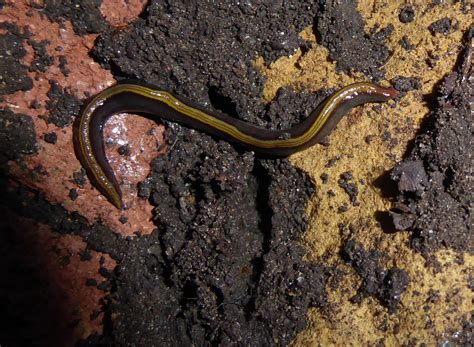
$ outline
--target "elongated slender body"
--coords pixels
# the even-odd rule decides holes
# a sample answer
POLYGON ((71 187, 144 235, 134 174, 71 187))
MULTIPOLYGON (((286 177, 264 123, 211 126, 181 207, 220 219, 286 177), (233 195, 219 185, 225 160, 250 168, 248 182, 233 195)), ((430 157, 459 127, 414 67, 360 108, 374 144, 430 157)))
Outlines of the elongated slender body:
POLYGON ((103 139, 103 126, 111 115, 122 112, 145 113, 187 125, 223 139, 239 144, 258 153, 273 156, 286 156, 309 147, 321 141, 336 125, 349 109, 368 102, 383 102, 396 97, 397 92, 394 88, 381 86, 368 82, 352 84, 339 90, 321 104, 302 122, 287 130, 274 130, 261 128, 215 111, 207 110, 202 107, 168 92, 132 83, 117 84, 102 91, 87 103, 75 125, 74 134, 76 153, 92 182, 117 208, 122 208, 121 191, 113 172, 106 158, 103 139))

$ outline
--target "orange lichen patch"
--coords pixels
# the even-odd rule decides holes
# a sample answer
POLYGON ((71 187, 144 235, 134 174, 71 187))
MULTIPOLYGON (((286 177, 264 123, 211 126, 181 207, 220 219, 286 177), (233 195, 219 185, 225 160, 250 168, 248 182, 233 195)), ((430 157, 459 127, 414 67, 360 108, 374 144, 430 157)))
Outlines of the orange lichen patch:
MULTIPOLYGON (((473 20, 469 11, 463 12, 461 3, 432 6, 425 2, 414 2, 415 19, 412 23, 402 24, 397 15, 407 1, 358 1, 358 9, 366 21, 366 31, 378 24, 381 28, 393 24, 394 31, 387 45, 392 54, 384 68, 388 79, 398 76, 419 78, 422 89, 409 92, 400 100, 378 105, 365 105, 354 110, 341 122, 329 138, 330 146, 315 146, 290 157, 292 163, 308 173, 318 189, 308 205, 310 225, 304 241, 308 248, 307 259, 338 268, 348 274, 336 290, 328 287, 329 310, 312 310, 309 315, 310 326, 295 339, 295 345, 374 345, 382 340, 388 345, 397 345, 413 341, 436 344, 446 337, 442 334, 456 331, 474 308, 472 292, 468 288, 467 269, 473 265, 472 256, 464 255, 464 265, 453 260, 459 256, 452 252, 438 252, 433 256, 444 265, 438 274, 426 266, 423 258, 408 246, 408 233, 384 233, 376 217, 390 209, 391 203, 383 194, 389 182, 387 175, 404 154, 430 110, 425 100, 445 75, 453 70, 461 47, 461 38, 473 20), (410 287, 404 292, 397 313, 391 315, 374 298, 367 298, 359 305, 350 302, 360 284, 360 277, 340 257, 341 245, 350 237, 368 249, 376 248, 391 258, 385 267, 396 266, 407 271, 411 279, 410 287), (342 173, 350 171, 359 190, 357 197, 358 204, 352 205, 347 194, 338 182, 342 173), (452 18, 459 28, 447 35, 431 34, 427 26, 444 17, 452 18), (407 52, 399 43, 403 35, 407 35, 416 49, 407 52), (430 291, 439 291, 441 298, 438 302, 427 303, 430 291), (327 183, 322 183, 322 173, 328 174, 327 183)), ((327 49, 317 44, 310 27, 300 35, 313 43, 313 48, 303 54, 300 50, 291 57, 283 57, 267 65, 260 57, 255 64, 267 78, 263 96, 266 101, 273 99, 279 87, 290 86, 297 90, 317 90, 321 88, 338 87, 357 81, 366 79, 359 74, 345 75, 335 71, 336 63, 329 60, 327 49)))
POLYGON ((146 0, 103 0, 100 7, 100 10, 104 18, 107 20, 109 24, 115 27, 121 27, 126 25, 130 22, 137 18, 143 10, 147 2, 146 0))
MULTIPOLYGON (((67 235, 61 235, 53 231, 47 226, 28 219, 18 217, 7 210, 2 209, 2 219, 0 227, 4 228, 10 226, 11 234, 9 238, 15 240, 14 244, 20 253, 15 255, 20 264, 30 276, 34 277, 37 282, 38 288, 24 288, 16 295, 23 295, 27 298, 36 298, 35 307, 31 307, 31 312, 23 312, 28 315, 24 321, 34 322, 34 331, 30 332, 34 338, 45 339, 45 341, 36 341, 41 345, 73 345, 80 339, 85 338, 94 333, 100 334, 103 328, 102 324, 103 318, 102 301, 108 293, 96 287, 106 280, 98 273, 100 266, 112 271, 116 265, 108 255, 93 251, 88 251, 88 260, 82 262, 81 255, 87 248, 86 244, 79 236, 67 235), (94 285, 86 285, 88 281, 95 281, 94 285), (52 333, 46 335, 44 331, 52 333)), ((23 280, 16 276, 23 276, 17 272, 14 279, 23 280)))
MULTIPOLYGON (((99 194, 97 190, 88 184, 84 189, 79 189, 79 198, 73 202, 69 197, 70 188, 79 188, 72 178, 81 167, 75 155, 72 142, 72 127, 60 128, 45 121, 43 116, 49 113, 45 106, 48 99, 47 94, 50 88, 49 80, 52 80, 77 98, 83 99, 114 83, 111 73, 103 69, 88 56, 97 35, 76 36, 70 23, 66 21, 63 26, 51 22, 38 11, 30 8, 26 2, 8 1, 0 14, 0 22, 8 22, 16 24, 20 28, 27 27, 34 41, 49 40, 46 51, 54 60, 53 65, 47 67, 45 72, 30 72, 34 88, 25 92, 18 92, 6 96, 0 106, 10 109, 14 112, 30 115, 34 121, 38 144, 38 154, 24 158, 22 165, 11 163, 10 175, 23 184, 42 192, 50 202, 63 205, 68 211, 78 211, 91 223, 100 219, 111 228, 123 235, 132 235, 137 232, 144 234, 150 233, 154 228, 151 218, 152 207, 145 201, 136 199, 136 184, 145 178, 149 169, 136 170, 158 155, 157 147, 163 142, 163 127, 143 118, 114 118, 123 120, 122 125, 109 123, 106 127, 105 132, 106 136, 112 135, 111 129, 129 129, 113 135, 115 142, 122 143, 127 142, 130 146, 130 156, 117 159, 116 148, 110 147, 107 152, 113 162, 113 168, 121 175, 125 198, 133 197, 127 203, 129 207, 134 207, 133 211, 118 211, 99 194), (56 132, 58 139, 55 145, 43 141, 44 133, 56 132), (66 57, 68 73, 66 77, 59 67, 59 56, 66 57), (30 108, 33 101, 39 102, 41 107, 37 109, 30 108), (119 216, 125 216, 129 222, 122 224, 119 220, 119 216), (134 170, 123 170, 127 167, 134 170), (150 135, 145 135, 148 130, 150 135)), ((34 49, 25 41, 26 56, 21 60, 23 64, 30 65, 34 57, 34 49)))

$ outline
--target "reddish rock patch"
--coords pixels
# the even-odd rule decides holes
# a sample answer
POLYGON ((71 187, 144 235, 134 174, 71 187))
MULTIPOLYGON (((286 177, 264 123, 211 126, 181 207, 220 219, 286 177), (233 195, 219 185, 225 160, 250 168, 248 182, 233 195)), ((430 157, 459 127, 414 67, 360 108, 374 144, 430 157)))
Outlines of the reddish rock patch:
POLYGON ((115 27, 119 27, 124 26, 133 20, 142 12, 147 1, 143 0, 103 0, 100 9, 102 14, 109 24, 115 27))
POLYGON ((0 294, 5 322, 3 328, 22 321, 22 326, 11 327, 16 332, 15 336, 2 334, 2 344, 10 345, 29 344, 40 341, 44 345, 71 345, 80 339, 95 333, 101 333, 103 328, 103 319, 102 304, 109 288, 105 285, 105 278, 99 275, 99 269, 106 269, 110 271, 115 267, 115 262, 107 255, 87 249, 87 245, 80 237, 72 235, 62 235, 52 231, 49 226, 16 216, 7 209, 1 208, 1 213, 3 217, 0 221, 0 248, 3 260, 1 274, 2 278, 7 279, 9 284, 0 288, 0 294), (18 335, 19 330, 25 333, 18 335))
MULTIPOLYGON (((45 107, 48 101, 48 92, 52 81, 78 99, 83 99, 114 83, 111 73, 95 63, 89 54, 97 35, 93 34, 81 36, 75 34, 71 24, 66 21, 61 25, 50 21, 38 11, 33 10, 24 2, 8 2, 0 15, 0 22, 10 23, 19 27, 22 34, 30 36, 23 40, 27 54, 21 61, 23 65, 32 66, 38 54, 28 41, 44 42, 45 52, 54 62, 43 71, 32 71, 28 73, 33 82, 33 88, 28 91, 21 91, 5 96, 0 106, 11 109, 16 113, 23 113, 32 116, 37 136, 38 154, 27 157, 22 165, 10 163, 10 174, 23 184, 43 193, 50 202, 62 204, 68 211, 77 211, 90 222, 101 220, 112 229, 125 236, 137 233, 147 234, 153 230, 154 226, 151 222, 151 207, 146 201, 137 199, 136 185, 148 175, 145 163, 149 163, 158 153, 156 149, 163 141, 163 128, 152 121, 141 117, 115 117, 106 125, 105 134, 114 145, 128 143, 130 150, 127 157, 119 156, 116 150, 118 146, 112 145, 108 147, 107 154, 115 171, 123 183, 125 201, 129 207, 134 207, 133 213, 117 210, 101 196, 99 192, 88 183, 83 187, 79 188, 72 178, 81 167, 75 155, 72 143, 72 126, 62 128, 47 122, 49 112, 45 107), (44 141, 44 134, 56 133, 57 139, 55 144, 44 141), (37 174, 37 167, 41 167, 41 175, 37 174), (71 189, 78 190, 71 194, 71 189), (32 103, 37 105, 34 109, 32 103)), ((114 18, 114 25, 120 25, 120 20, 130 21, 133 13, 140 13, 139 1, 128 4, 135 9, 127 16, 121 15, 114 18)))

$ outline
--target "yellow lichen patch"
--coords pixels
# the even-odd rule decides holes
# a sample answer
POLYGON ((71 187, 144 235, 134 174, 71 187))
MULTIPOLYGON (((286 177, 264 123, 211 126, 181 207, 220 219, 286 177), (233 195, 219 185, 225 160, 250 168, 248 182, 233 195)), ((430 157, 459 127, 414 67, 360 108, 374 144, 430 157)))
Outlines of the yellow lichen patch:
MULTIPOLYGON (((462 37, 472 21, 470 11, 463 11, 461 3, 434 6, 427 1, 413 1, 415 21, 404 24, 398 20, 399 10, 409 2, 402 0, 397 1, 359 0, 358 9, 366 23, 366 31, 377 25, 382 28, 392 24, 395 29, 386 44, 392 54, 384 69, 388 80, 398 76, 419 78, 421 90, 410 92, 400 100, 379 105, 365 105, 354 110, 340 123, 330 136, 330 146, 315 146, 290 158, 293 164, 308 173, 318 189, 307 207, 310 224, 304 240, 308 250, 307 260, 333 266, 347 274, 337 287, 327 287, 329 305, 323 310, 312 310, 309 314, 309 327, 294 340, 296 346, 321 345, 371 345, 383 340, 386 345, 398 345, 410 342, 434 344, 442 342, 446 335, 459 330, 473 308, 473 295, 468 286, 467 270, 474 265, 473 256, 464 255, 464 264, 455 261, 460 255, 447 251, 440 251, 432 256, 442 265, 440 271, 436 273, 417 252, 408 246, 408 233, 385 233, 378 221, 391 208, 391 201, 384 195, 391 189, 388 174, 396 162, 400 161, 430 110, 425 101, 445 75, 453 70, 460 51, 462 37), (396 266, 406 271, 412 279, 395 314, 391 314, 375 299, 370 297, 363 300, 361 304, 354 304, 350 300, 356 293, 361 280, 352 267, 344 263, 340 256, 341 245, 350 237, 367 249, 377 249, 391 257, 381 266, 385 268, 396 266), (444 17, 451 18, 458 27, 446 35, 441 34, 431 35, 428 25, 444 17), (352 182, 358 186, 357 203, 353 206, 348 195, 339 184, 341 174, 348 171, 352 173, 352 182), (406 51, 398 42, 406 35, 415 49, 406 51), (327 174, 327 183, 322 183, 321 174, 327 174)), ((305 39, 313 42, 313 48, 304 53, 298 52, 290 57, 283 57, 269 64, 260 59, 255 64, 267 78, 263 96, 266 101, 273 99, 279 87, 290 86, 297 90, 317 90, 323 88, 337 88, 367 78, 355 73, 350 76, 336 72, 336 64, 329 59, 327 49, 317 44, 310 27, 300 33, 305 39)))
MULTIPOLYGON (((471 291, 469 287, 469 268, 474 267, 474 257, 466 254, 463 265, 457 261, 456 253, 445 251, 439 252, 434 256, 442 263, 438 273, 432 268, 426 268, 422 257, 401 243, 403 257, 398 258, 397 265, 407 270, 412 281, 403 296, 398 313, 391 315, 372 298, 366 298, 361 305, 350 304, 350 299, 356 292, 358 280, 356 276, 347 276, 335 291, 328 291, 329 309, 325 311, 313 309, 309 314, 309 327, 294 340, 295 346, 366 345, 374 345, 382 341, 387 346, 396 346, 405 344, 410 341, 430 345, 438 344, 457 332, 458 328, 453 322, 470 320, 470 313, 474 308, 471 291)), ((345 271, 351 272, 350 267, 340 267, 345 271)))
POLYGON ((358 10, 364 18, 367 30, 378 24, 381 28, 391 24, 395 28, 387 44, 393 53, 385 68, 389 79, 399 75, 419 78, 423 93, 431 93, 434 86, 440 79, 450 72, 458 56, 460 44, 463 35, 472 23, 472 12, 467 9, 463 10, 461 1, 453 4, 448 1, 443 5, 434 6, 424 1, 402 1, 360 0, 358 4, 358 10), (445 17, 451 19, 458 28, 446 35, 440 34, 432 35, 428 29, 429 25, 445 17), (406 3, 411 3, 415 11, 415 19, 409 23, 403 23, 398 20, 400 10, 406 3), (404 50, 399 43, 403 36, 407 37, 414 48, 413 50, 404 50))
MULTIPOLYGON (((324 88, 336 88, 354 82, 354 79, 342 73, 336 73, 336 63, 331 61, 328 56, 328 51, 325 47, 315 44, 315 47, 304 54, 299 50, 293 55, 289 57, 283 57, 267 66, 262 58, 258 58, 256 62, 256 66, 267 78, 267 82, 264 87, 263 92, 263 98, 268 101, 274 98, 278 89, 284 86, 290 86, 296 90, 302 90, 315 91, 324 88)), ((311 28, 307 28, 299 35, 306 40, 315 43, 316 39, 311 31, 311 28)), ((361 74, 353 74, 360 77, 358 81, 365 81, 361 74)))
POLYGON ((351 225, 362 233, 368 232, 370 245, 376 237, 384 235, 375 219, 376 214, 389 208, 390 202, 382 197, 378 182, 384 180, 384 175, 402 156, 407 141, 414 136, 415 127, 407 121, 407 115, 397 106, 392 109, 393 101, 377 107, 381 109, 374 112, 374 106, 365 106, 356 110, 343 120, 331 136, 329 146, 315 146, 304 152, 294 155, 291 159, 294 164, 310 174, 316 184, 317 192, 309 208, 310 226, 305 239, 310 246, 309 260, 319 260, 329 249, 332 254, 328 259, 332 262, 339 260, 338 252, 333 253, 334 247, 338 248, 347 236, 339 230, 339 224, 351 225), (352 173, 353 179, 359 190, 355 206, 350 202, 347 194, 338 182, 342 173, 349 171, 352 173), (322 183, 321 174, 328 174, 327 184, 322 183))

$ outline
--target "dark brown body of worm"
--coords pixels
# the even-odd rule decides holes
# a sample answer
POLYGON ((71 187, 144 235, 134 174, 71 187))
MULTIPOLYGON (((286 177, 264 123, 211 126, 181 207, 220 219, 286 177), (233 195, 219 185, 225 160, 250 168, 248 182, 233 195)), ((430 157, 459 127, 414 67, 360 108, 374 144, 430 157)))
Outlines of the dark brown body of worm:
POLYGON ((381 86, 368 82, 347 85, 327 99, 302 122, 287 130, 274 130, 261 128, 215 111, 207 110, 202 107, 168 92, 137 84, 125 83, 109 87, 90 100, 86 105, 75 124, 74 135, 76 153, 92 182, 116 207, 122 208, 121 192, 112 170, 106 158, 103 139, 103 128, 106 121, 111 115, 122 112, 136 112, 149 114, 171 121, 178 122, 218 137, 241 145, 258 153, 268 156, 286 156, 309 147, 321 141, 336 125, 349 109, 368 102, 384 102, 397 96, 397 92, 394 88, 381 86))

